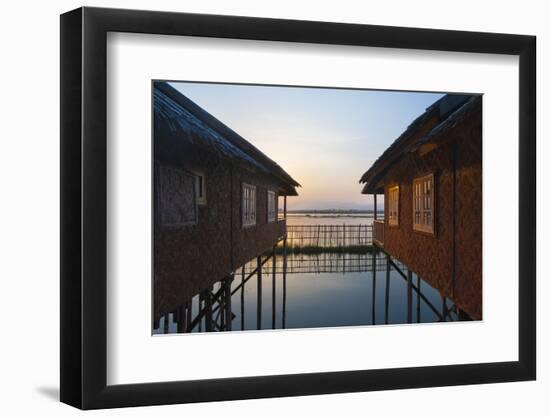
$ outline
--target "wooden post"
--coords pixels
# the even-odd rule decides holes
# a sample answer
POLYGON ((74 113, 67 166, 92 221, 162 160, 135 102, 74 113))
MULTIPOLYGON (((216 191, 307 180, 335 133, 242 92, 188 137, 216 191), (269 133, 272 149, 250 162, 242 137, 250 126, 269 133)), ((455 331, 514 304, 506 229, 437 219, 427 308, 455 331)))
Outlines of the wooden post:
POLYGON ((180 333, 184 333, 187 326, 187 303, 183 304, 178 307, 177 315, 178 317, 177 324, 177 332, 180 333))
POLYGON ((317 238, 317 246, 319 246, 320 231, 320 227, 322 226, 318 225, 317 238))
MULTIPOLYGON (((344 275, 346 272, 346 260, 345 253, 342 253, 342 271, 344 275)), ((333 272, 332 263, 332 258, 331 260, 330 266, 330 271, 333 272)), ((338 259, 336 259, 336 268, 338 265, 338 259)))
POLYGON ((276 329, 276 254, 275 252, 276 248, 274 245, 273 249, 272 262, 272 329, 276 329))
POLYGON ((459 321, 470 321, 472 320, 466 312, 459 308, 455 305, 456 309, 457 319, 459 321))
POLYGON ((212 296, 211 289, 209 286, 204 292, 204 299, 206 312, 205 313, 205 328, 206 332, 211 332, 213 329, 212 324, 212 296))
POLYGON ((390 267, 391 269, 390 261, 390 256, 386 254, 386 278, 385 299, 385 324, 389 324, 389 304, 390 284, 390 267))
POLYGON ((169 313, 168 313, 164 315, 164 321, 163 330, 165 334, 169 332, 169 313))
MULTIPOLYGON (((203 308, 203 293, 199 294, 199 300, 198 309, 199 315, 203 308)), ((199 333, 202 332, 202 319, 200 319, 198 323, 198 331, 199 333)))
POLYGON ((286 327, 286 285, 287 263, 287 242, 286 237, 283 243, 283 295, 282 318, 282 328, 285 329, 286 327))
POLYGON ((287 217, 287 196, 285 195, 283 199, 284 218, 286 221, 287 217))
MULTIPOLYGON (((344 245, 345 247, 347 243, 346 238, 346 226, 344 223, 344 245)), ((349 240, 349 235, 348 238, 349 240)))
POLYGON ((186 311, 186 317, 187 317, 186 321, 186 325, 185 332, 188 332, 187 327, 192 323, 193 319, 193 299, 191 299, 188 303, 188 305, 186 311))
POLYGON ((373 196, 374 196, 374 220, 377 220, 377 193, 375 192, 373 196))
POLYGON ((407 271, 407 323, 412 323, 412 272, 409 268, 407 271))
POLYGON ((244 300, 245 280, 245 268, 244 264, 242 268, 241 283, 241 330, 244 330, 245 325, 245 321, 244 300))
POLYGON ((225 330, 230 331, 232 330, 232 324, 231 291, 231 284, 233 280, 233 275, 228 275, 224 280, 224 288, 225 310, 225 330))
POLYGON ((421 298, 420 300, 421 285, 421 281, 419 276, 417 274, 417 283, 416 302, 416 307, 417 323, 420 323, 421 321, 421 313, 420 304, 421 298))
POLYGON ((373 270, 372 275, 372 313, 371 311, 372 319, 372 324, 375 325, 376 323, 376 269, 376 251, 372 251, 372 266, 373 270))
MULTIPOLYGON (((220 281, 220 286, 219 290, 221 293, 219 297, 219 314, 218 312, 219 320, 219 327, 220 331, 224 331, 225 327, 225 292, 224 293, 225 285, 225 278, 221 280, 220 281)), ((216 290, 214 286, 213 289, 213 294, 214 294, 216 290)), ((217 321, 217 317, 213 320, 218 324, 217 321)), ((215 312, 213 309, 213 313, 215 312)))
POLYGON ((257 329, 259 330, 261 329, 262 315, 262 266, 261 259, 260 255, 257 259, 257 329))
POLYGON ((346 244, 346 228, 344 223, 342 226, 343 227, 343 231, 342 246, 343 248, 346 244))

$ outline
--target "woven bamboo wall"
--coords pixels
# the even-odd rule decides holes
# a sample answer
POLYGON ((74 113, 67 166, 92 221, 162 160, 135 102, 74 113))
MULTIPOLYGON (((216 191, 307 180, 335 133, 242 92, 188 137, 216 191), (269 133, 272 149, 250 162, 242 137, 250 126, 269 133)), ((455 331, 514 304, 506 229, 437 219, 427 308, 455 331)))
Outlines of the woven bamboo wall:
MULTIPOLYGON (((481 133, 481 120, 464 125, 463 130, 463 135, 460 141, 461 145, 458 149, 457 156, 456 193, 456 252, 457 256, 456 269, 456 283, 455 292, 464 310, 468 312, 474 318, 482 319, 482 166, 481 162, 482 158, 481 133)), ((490 296, 498 296, 496 293, 490 296)))
MULTIPOLYGON (((267 189, 273 187, 268 178, 253 174, 244 169, 211 159, 196 156, 189 161, 202 161, 200 165, 182 160, 170 160, 171 164, 177 163, 176 167, 202 171, 205 175, 206 205, 198 205, 198 224, 171 228, 162 227, 159 223, 157 204, 155 212, 154 247, 154 316, 156 320, 162 315, 175 309, 205 288, 222 279, 243 264, 274 245, 281 232, 281 227, 277 222, 267 223, 267 189), (243 181, 257 186, 257 225, 249 228, 243 228, 241 218, 241 185, 243 181)), ((155 162, 158 166, 169 162, 164 160, 155 162)), ((159 176, 155 175, 155 184, 159 176)))
POLYGON ((400 191, 399 227, 391 227, 385 224, 385 236, 384 249, 401 261, 413 271, 447 296, 451 298, 474 319, 482 319, 482 242, 481 238, 482 226, 482 170, 481 111, 470 115, 445 133, 446 137, 442 144, 434 150, 422 156, 417 153, 409 153, 390 169, 383 180, 386 187, 399 183, 400 191), (412 183, 413 179, 433 172, 436 187, 435 200, 436 214, 435 235, 428 235, 413 230, 413 208, 412 183), (455 244, 455 287, 452 282, 453 264, 452 192, 453 188, 453 170, 452 147, 453 139, 456 143, 455 244))

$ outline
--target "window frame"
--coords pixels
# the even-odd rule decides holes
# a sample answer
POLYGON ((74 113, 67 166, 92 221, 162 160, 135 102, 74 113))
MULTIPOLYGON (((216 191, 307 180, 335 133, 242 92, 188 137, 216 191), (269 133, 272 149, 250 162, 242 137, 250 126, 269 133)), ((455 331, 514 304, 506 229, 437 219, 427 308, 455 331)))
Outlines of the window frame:
POLYGON ((193 173, 196 177, 196 186, 195 184, 196 192, 196 201, 197 205, 206 205, 207 201, 206 194, 206 177, 204 173, 200 171, 197 171, 193 173), (200 195, 200 183, 202 177, 202 195, 200 195))
POLYGON ((415 177, 412 182, 412 223, 414 231, 430 235, 435 236, 435 232, 436 206, 435 202, 436 190, 435 177, 434 172, 417 177, 415 177), (425 184, 427 180, 431 180, 429 187, 429 193, 430 199, 426 200, 427 193, 425 184), (430 213, 430 224, 421 223, 426 216, 426 213, 430 213), (426 202, 429 201, 429 207, 426 209, 426 202), (417 214, 418 212, 419 223, 416 222, 417 214), (416 194, 418 189, 421 194, 416 194), (418 204, 419 210, 417 210, 417 202, 418 204))
POLYGON ((156 215, 159 226, 165 229, 176 229, 188 226, 193 226, 198 225, 198 210, 196 184, 193 177, 194 175, 192 172, 169 165, 161 164, 158 169, 157 172, 156 186, 158 186, 158 192, 156 196, 157 202, 156 210, 159 213, 156 215), (164 213, 168 190, 166 190, 165 177, 170 174, 170 173, 190 178, 193 182, 193 190, 190 196, 195 199, 192 203, 193 209, 193 219, 184 221, 174 222, 167 222, 164 213))
POLYGON ((272 223, 276 221, 277 219, 277 204, 278 194, 276 191, 268 189, 266 195, 266 211, 267 223, 272 223), (274 212, 270 213, 270 195, 274 196, 273 197, 273 211, 274 212), (271 218, 270 214, 274 214, 271 218))
POLYGON ((393 227, 399 227, 400 209, 400 188, 398 184, 394 184, 387 187, 388 206, 387 225, 393 227), (397 206, 395 211, 397 216, 393 219, 391 215, 392 209, 392 201, 391 194, 395 191, 397 192, 397 196, 395 202, 397 206))
POLYGON ((255 185, 243 182, 242 184, 241 197, 241 213, 242 227, 246 228, 255 226, 257 221, 257 188, 255 185), (247 218, 247 211, 247 207, 246 200, 247 202, 246 190, 253 191, 254 197, 248 200, 253 202, 253 220, 247 218))

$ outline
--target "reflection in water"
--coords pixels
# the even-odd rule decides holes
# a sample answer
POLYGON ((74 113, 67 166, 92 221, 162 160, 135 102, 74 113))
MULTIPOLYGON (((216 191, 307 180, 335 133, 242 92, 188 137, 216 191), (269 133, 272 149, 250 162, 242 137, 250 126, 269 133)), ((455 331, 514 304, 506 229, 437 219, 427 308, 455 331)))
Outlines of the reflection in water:
POLYGON ((157 325, 154 334, 169 333, 241 330, 284 329, 414 323, 424 323, 462 320, 467 319, 449 299, 442 297, 438 291, 383 252, 372 252, 363 254, 325 253, 312 255, 294 254, 258 257, 241 268, 232 276, 194 297, 192 301, 174 312, 164 316, 157 325))

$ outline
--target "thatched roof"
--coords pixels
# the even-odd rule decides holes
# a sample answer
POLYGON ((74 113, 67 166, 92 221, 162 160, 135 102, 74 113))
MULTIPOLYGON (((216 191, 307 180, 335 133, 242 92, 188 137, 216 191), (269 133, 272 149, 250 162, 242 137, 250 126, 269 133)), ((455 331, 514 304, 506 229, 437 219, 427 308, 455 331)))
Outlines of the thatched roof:
POLYGON ((301 185, 296 181, 275 162, 238 134, 167 83, 163 82, 155 82, 153 91, 154 109, 154 120, 155 130, 161 130, 174 138, 185 141, 193 145, 215 153, 228 160, 233 161, 274 178, 284 188, 286 195, 297 195, 296 188, 301 185))
POLYGON ((366 185, 362 189, 362 194, 370 194, 376 192, 377 185, 387 171, 407 153, 416 151, 423 145, 440 136, 473 111, 481 108, 481 95, 474 95, 447 94, 426 109, 424 113, 414 120, 407 128, 385 151, 363 175, 359 182, 366 185))

